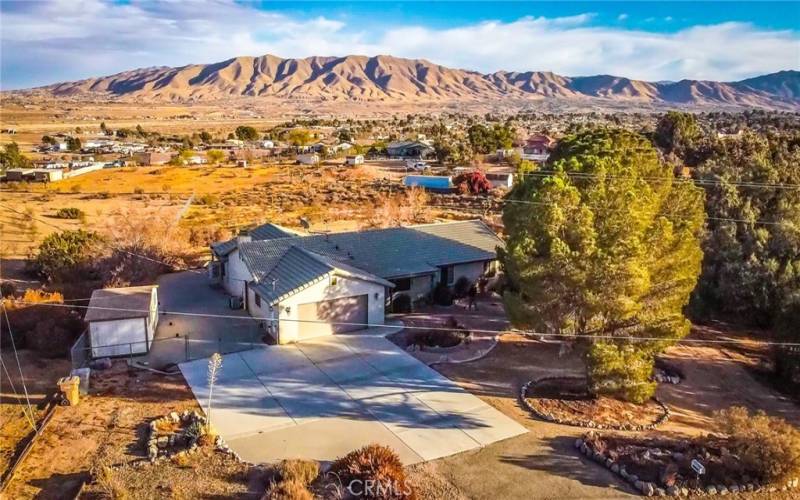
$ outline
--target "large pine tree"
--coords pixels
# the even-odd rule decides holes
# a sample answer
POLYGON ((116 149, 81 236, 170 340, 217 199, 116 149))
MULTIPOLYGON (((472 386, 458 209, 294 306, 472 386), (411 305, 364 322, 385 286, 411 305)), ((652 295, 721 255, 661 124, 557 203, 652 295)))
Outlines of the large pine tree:
MULTIPOLYGON (((674 179, 671 167, 663 164, 651 143, 640 135, 622 130, 594 129, 582 131, 561 140, 545 167, 526 176, 509 194, 503 215, 507 236, 506 246, 500 255, 508 280, 505 301, 510 318, 516 326, 547 333, 608 336, 609 340, 596 344, 595 351, 602 348, 604 356, 589 356, 587 360, 609 359, 608 352, 630 357, 630 345, 650 363, 655 352, 688 333, 690 325, 682 312, 700 272, 702 256, 700 245, 704 222, 703 191, 691 183, 674 179), (612 339, 629 336, 659 340, 630 342, 612 339), (626 349, 607 349, 609 342, 626 349)), ((638 383, 644 384, 649 371, 639 369, 638 383)), ((629 390, 610 391, 633 400, 629 390)), ((605 373, 591 366, 588 373, 605 373)))

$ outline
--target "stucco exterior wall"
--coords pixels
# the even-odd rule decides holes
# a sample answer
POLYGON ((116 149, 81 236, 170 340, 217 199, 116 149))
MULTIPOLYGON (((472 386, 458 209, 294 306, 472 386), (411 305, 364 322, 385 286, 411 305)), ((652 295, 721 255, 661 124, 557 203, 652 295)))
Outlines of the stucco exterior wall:
POLYGON ((455 265, 454 268, 454 278, 453 285, 461 277, 466 277, 471 284, 475 284, 480 277, 484 274, 484 262, 477 262, 455 265))
POLYGON ((239 250, 234 250, 228 256, 225 269, 225 276, 222 283, 226 291, 233 296, 244 297, 245 283, 253 279, 244 262, 241 259, 239 250))
POLYGON ((260 306, 256 305, 255 293, 252 289, 248 289, 247 304, 247 309, 252 317, 264 320, 264 325, 265 331, 269 332, 278 341, 278 323, 271 321, 276 318, 277 312, 277 306, 271 307, 266 300, 262 299, 260 306))
POLYGON ((417 276, 410 279, 410 286, 409 290, 403 291, 392 291, 393 298, 401 294, 406 294, 411 298, 412 302, 428 298, 433 289, 434 283, 438 280, 438 276, 430 275, 425 275, 421 276, 417 276))
POLYGON ((103 321, 94 321, 89 323, 89 332, 92 351, 92 357, 96 358, 100 357, 121 356, 146 353, 148 351, 149 341, 146 329, 147 317, 103 321))
MULTIPOLYGON (((335 275, 330 276, 290 297, 280 303, 278 307, 279 315, 279 335, 278 342, 282 344, 298 341, 304 324, 299 322, 298 305, 320 301, 367 294, 368 298, 368 324, 384 324, 384 310, 385 290, 383 285, 377 283, 335 275), (336 284, 332 284, 331 278, 336 278, 336 284), (285 311, 288 306, 289 312, 285 311)), ((329 335, 333 332, 329 331, 318 336, 329 335)), ((261 301, 263 307, 266 301, 261 301)), ((303 337, 304 340, 310 337, 303 337)))

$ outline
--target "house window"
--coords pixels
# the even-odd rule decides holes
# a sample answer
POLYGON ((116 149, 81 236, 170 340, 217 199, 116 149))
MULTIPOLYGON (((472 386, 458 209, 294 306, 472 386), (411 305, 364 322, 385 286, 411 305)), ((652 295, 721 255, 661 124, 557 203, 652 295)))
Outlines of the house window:
POLYGON ((256 307, 261 307, 261 297, 256 292, 255 297, 255 303, 256 307))
POLYGON ((402 278, 391 281, 395 284, 394 292, 398 292, 409 291, 411 288, 411 278, 402 278))

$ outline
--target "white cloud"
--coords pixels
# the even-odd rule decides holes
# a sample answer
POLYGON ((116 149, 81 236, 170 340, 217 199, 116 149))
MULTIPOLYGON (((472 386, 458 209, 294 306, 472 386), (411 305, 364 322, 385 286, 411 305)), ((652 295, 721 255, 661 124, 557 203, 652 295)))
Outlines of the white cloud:
POLYGON ((444 29, 397 25, 389 21, 381 26, 348 18, 347 22, 327 17, 305 18, 258 10, 248 4, 227 0, 111 3, 105 0, 45 0, 34 2, 1 2, 2 86, 12 88, 105 74, 143 66, 217 62, 234 56, 270 53, 284 57, 303 57, 312 55, 383 54, 426 59, 444 65, 490 72, 502 69, 518 71, 548 70, 567 75, 612 74, 647 80, 673 80, 683 78, 732 80, 800 66, 800 42, 796 32, 762 30, 742 22, 693 27, 669 34, 589 25, 594 16, 590 13, 560 18, 526 17, 513 22, 490 21, 444 29))

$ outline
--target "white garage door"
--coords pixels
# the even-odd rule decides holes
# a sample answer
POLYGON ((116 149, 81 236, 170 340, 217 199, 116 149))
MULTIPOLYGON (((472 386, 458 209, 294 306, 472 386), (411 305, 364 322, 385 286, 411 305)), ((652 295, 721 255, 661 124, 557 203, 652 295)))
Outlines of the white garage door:
POLYGON ((320 323, 309 322, 300 324, 299 339, 305 339, 333 333, 341 333, 364 329, 368 319, 368 295, 363 295, 354 296, 299 305, 298 311, 300 320, 320 321, 320 323), (352 323, 342 325, 338 323, 352 323))

